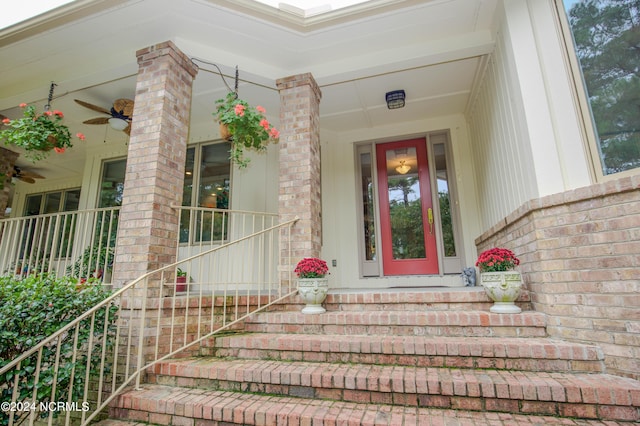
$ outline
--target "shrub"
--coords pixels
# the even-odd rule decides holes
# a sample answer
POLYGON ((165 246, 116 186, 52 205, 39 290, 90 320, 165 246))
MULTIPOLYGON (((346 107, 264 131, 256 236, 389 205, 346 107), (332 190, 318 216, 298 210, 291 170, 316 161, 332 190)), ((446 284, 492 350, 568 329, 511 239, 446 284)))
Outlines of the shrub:
MULTIPOLYGON (((37 344, 106 298, 110 292, 90 281, 80 288, 77 279, 44 274, 34 274, 19 280, 11 276, 0 277, 0 368, 37 344)), ((11 401, 14 383, 18 374, 18 395, 16 401, 31 401, 33 390, 37 386, 36 403, 66 401, 71 387, 71 397, 69 402, 80 401, 84 391, 87 363, 91 372, 101 367, 103 347, 108 351, 110 346, 103 337, 105 332, 109 335, 114 334, 117 308, 112 305, 97 311, 91 329, 91 317, 83 320, 77 330, 77 341, 74 345, 76 327, 43 347, 38 383, 35 385, 35 373, 37 366, 37 353, 22 361, 18 372, 15 368, 0 376, 1 401, 11 401), (59 349, 60 357, 57 376, 54 372, 56 353, 59 349), (93 339, 90 355, 88 349, 91 335, 93 339), (72 356, 75 348, 77 352, 75 361, 72 356), (55 380, 55 394, 52 394, 55 380)), ((0 424, 7 424, 8 419, 4 415, 0 420, 0 424)), ((40 413, 44 416, 49 413, 40 413)))

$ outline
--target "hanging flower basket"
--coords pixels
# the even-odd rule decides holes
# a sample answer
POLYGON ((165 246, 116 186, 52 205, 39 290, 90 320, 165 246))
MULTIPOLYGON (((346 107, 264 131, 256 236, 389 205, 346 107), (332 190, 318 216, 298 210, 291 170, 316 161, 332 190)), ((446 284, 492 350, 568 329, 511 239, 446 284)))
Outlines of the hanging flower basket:
POLYGON ((221 139, 228 141, 232 140, 232 135, 227 124, 221 122, 219 123, 219 127, 220 135, 221 139))
MULTIPOLYGON (((34 106, 23 103, 19 105, 23 110, 23 117, 13 120, 6 118, 1 121, 4 127, 0 132, 0 137, 6 145, 13 145, 22 148, 26 151, 25 156, 34 162, 41 160, 47 157, 52 149, 59 153, 63 153, 68 148, 72 147, 71 134, 67 126, 62 123, 64 115, 60 110, 45 111, 41 114, 37 114, 34 106)), ((77 133, 77 137, 81 140, 85 140, 85 136, 81 133, 77 133)))
POLYGON ((258 151, 264 151, 269 143, 278 143, 279 131, 268 122, 264 115, 266 111, 262 106, 251 107, 246 101, 237 98, 237 93, 231 92, 224 99, 216 100, 216 111, 214 115, 221 126, 221 138, 231 141, 230 159, 241 168, 247 167, 249 160, 244 157, 244 149, 252 149, 258 151))

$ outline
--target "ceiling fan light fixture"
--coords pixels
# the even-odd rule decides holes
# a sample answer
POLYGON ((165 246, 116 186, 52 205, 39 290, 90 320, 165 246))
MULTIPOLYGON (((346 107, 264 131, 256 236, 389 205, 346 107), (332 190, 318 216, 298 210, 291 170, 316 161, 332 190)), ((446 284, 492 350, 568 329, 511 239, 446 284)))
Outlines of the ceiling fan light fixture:
POLYGON ((388 109, 396 109, 401 108, 405 106, 405 90, 394 90, 396 91, 387 92, 385 96, 388 109))
POLYGON ((114 129, 120 131, 122 131, 127 128, 128 124, 129 124, 126 120, 119 118, 114 117, 109 119, 108 118, 109 125, 114 129))
POLYGON ((405 160, 401 160, 399 166, 394 169, 399 173, 403 175, 408 173, 411 169, 411 168, 409 165, 405 164, 405 160))

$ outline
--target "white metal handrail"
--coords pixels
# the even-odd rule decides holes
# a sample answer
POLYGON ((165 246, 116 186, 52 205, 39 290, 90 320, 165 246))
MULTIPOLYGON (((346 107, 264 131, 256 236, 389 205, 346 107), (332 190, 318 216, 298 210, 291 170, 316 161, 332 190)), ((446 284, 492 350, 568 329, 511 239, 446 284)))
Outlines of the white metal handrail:
MULTIPOLYGON (((0 377, 12 376, 13 383, 0 383, 0 390, 8 390, 11 395, 11 404, 21 403, 36 408, 43 399, 83 407, 88 403, 92 408, 71 417, 71 411, 65 411, 64 423, 88 424, 124 389, 134 382, 138 386, 146 369, 161 361, 193 348, 218 333, 239 326, 243 319, 295 293, 291 269, 291 230, 297 218, 202 252, 146 274, 118 290, 112 295, 0 369, 0 377), (208 282, 186 283, 184 289, 176 287, 176 272, 178 268, 189 273, 198 271, 208 282), (50 395, 38 395, 40 377, 53 378, 54 385, 50 395), (55 387, 59 371, 72 372, 68 386, 55 387), (65 339, 72 342, 72 350, 60 351, 65 339), (89 336, 88 342, 80 346, 78 336, 83 333, 89 336), (56 355, 45 360, 42 353, 53 348, 56 355), (84 372, 82 377, 75 377, 75 371, 84 372), (83 390, 80 394, 73 391, 80 386, 83 390), (115 327, 108 326, 115 318, 115 327)), ((36 421, 38 413, 36 409, 21 417, 10 411, 8 424, 13 425, 27 420, 30 426, 36 421)), ((52 424, 54 415, 50 410, 47 423, 52 424)))

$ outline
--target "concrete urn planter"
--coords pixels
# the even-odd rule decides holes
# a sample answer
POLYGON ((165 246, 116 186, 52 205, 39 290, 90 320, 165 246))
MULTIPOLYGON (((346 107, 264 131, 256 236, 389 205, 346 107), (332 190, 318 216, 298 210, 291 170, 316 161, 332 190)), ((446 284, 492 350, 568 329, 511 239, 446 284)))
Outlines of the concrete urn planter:
POLYGON ((327 312, 321 305, 325 300, 328 290, 328 278, 298 278, 298 290, 299 294, 306 305, 301 312, 304 314, 317 314, 327 312))
POLYGON ((480 274, 481 283, 487 294, 495 304, 490 308, 490 312, 497 313, 520 313, 521 309, 514 303, 521 294, 522 280, 521 273, 514 271, 498 271, 494 272, 484 272, 480 274))

